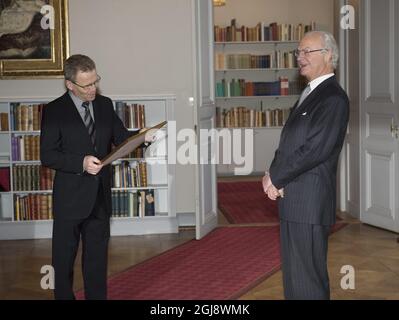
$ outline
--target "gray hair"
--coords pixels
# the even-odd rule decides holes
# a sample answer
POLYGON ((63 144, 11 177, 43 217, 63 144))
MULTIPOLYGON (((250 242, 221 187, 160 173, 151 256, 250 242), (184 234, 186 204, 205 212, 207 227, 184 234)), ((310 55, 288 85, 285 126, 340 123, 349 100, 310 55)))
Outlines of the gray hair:
POLYGON ((75 81, 76 80, 76 76, 79 71, 84 72, 86 72, 91 71, 96 69, 96 66, 93 60, 87 56, 79 54, 76 54, 71 56, 65 61, 64 68, 64 72, 65 80, 75 81))
POLYGON ((310 31, 305 34, 305 36, 312 35, 318 35, 323 39, 325 48, 331 51, 332 55, 332 65, 335 70, 338 67, 339 53, 338 47, 336 41, 334 37, 331 33, 324 31, 310 31))

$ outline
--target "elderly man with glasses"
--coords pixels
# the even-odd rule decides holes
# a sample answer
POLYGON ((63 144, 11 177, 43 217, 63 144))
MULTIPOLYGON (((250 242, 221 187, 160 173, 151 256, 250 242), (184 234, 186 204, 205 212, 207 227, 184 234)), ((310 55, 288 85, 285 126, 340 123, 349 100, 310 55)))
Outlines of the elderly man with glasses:
POLYGON ((339 155, 343 145, 349 118, 349 101, 346 93, 340 86, 334 74, 338 59, 338 48, 332 35, 326 32, 316 31, 306 34, 295 51, 301 75, 307 79, 308 84, 293 109, 282 131, 278 148, 268 172, 263 179, 263 189, 270 199, 279 201, 281 249, 284 292, 286 299, 330 299, 330 290, 327 263, 328 238, 331 226, 336 222, 336 174, 339 155))
MULTIPOLYGON (((116 114, 110 99, 97 93, 97 87, 100 80, 93 60, 83 55, 73 55, 65 61, 65 84, 68 89, 66 93, 46 106, 43 113, 41 133, 41 162, 45 166, 56 170, 53 191, 53 205, 54 215, 52 249, 52 261, 55 272, 55 287, 54 294, 56 299, 75 299, 73 291, 73 271, 75 259, 81 237, 82 241, 82 267, 86 299, 107 299, 107 266, 108 244, 110 233, 111 199, 111 177, 110 166, 103 166, 100 160, 110 152, 112 145, 118 145, 135 133, 128 131, 116 114)), ((149 142, 153 139, 148 137, 149 142)))

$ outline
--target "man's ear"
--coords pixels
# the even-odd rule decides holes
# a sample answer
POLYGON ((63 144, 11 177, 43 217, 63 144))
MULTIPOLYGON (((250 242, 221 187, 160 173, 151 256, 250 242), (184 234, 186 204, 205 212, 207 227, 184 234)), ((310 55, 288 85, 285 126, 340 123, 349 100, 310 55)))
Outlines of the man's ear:
POLYGON ((326 51, 325 56, 325 62, 328 63, 332 64, 332 54, 331 50, 327 50, 329 51, 326 51))
POLYGON ((65 80, 65 86, 70 90, 72 90, 73 84, 70 80, 65 80))

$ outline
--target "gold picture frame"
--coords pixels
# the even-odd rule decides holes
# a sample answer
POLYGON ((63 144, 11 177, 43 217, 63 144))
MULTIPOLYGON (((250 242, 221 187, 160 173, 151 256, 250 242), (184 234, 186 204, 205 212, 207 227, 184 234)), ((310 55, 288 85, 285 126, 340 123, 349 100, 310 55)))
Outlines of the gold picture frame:
POLYGON ((33 0, 0 0, 0 20, 0 65, 0 79, 21 79, 44 78, 62 78, 64 70, 64 61, 69 55, 68 3, 68 0, 42 0, 42 2, 33 0))

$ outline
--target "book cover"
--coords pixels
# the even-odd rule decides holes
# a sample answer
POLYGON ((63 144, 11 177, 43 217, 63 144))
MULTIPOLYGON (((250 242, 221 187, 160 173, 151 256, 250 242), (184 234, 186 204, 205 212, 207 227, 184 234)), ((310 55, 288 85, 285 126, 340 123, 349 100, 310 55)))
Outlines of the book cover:
POLYGON ((145 216, 155 216, 155 205, 154 190, 152 189, 150 189, 145 191, 145 216))
POLYGON ((8 167, 4 167, 0 168, 0 191, 2 192, 6 192, 10 191, 10 168, 8 167))

